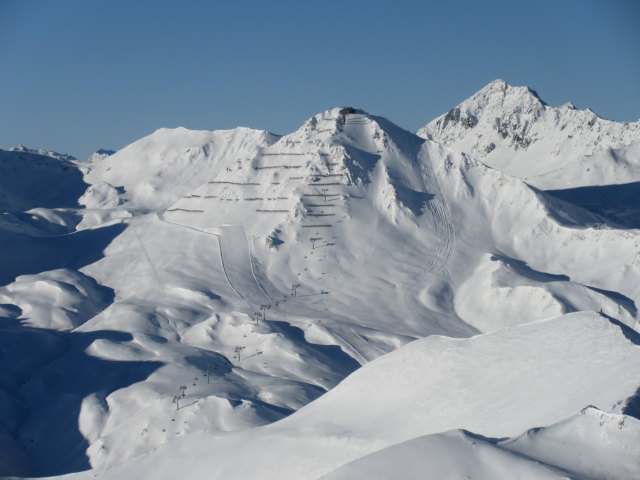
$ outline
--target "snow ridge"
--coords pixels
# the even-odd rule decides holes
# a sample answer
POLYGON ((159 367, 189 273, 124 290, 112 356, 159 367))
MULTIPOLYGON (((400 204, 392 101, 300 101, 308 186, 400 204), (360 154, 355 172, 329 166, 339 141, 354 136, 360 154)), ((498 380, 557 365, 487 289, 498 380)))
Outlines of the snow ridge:
POLYGON ((50 157, 59 160, 72 161, 77 159, 69 154, 62 154, 57 152, 41 149, 31 149, 23 145, 18 145, 9 149, 8 151, 29 153, 34 154, 50 157))

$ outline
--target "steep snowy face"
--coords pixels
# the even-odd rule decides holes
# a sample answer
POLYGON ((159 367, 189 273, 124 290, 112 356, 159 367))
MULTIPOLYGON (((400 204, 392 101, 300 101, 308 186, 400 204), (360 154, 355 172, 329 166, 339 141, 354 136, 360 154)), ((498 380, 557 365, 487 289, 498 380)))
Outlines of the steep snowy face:
MULTIPOLYGON (((557 108, 549 106, 540 99, 536 92, 526 87, 514 87, 500 79, 492 82, 471 97, 434 120, 418 131, 418 135, 468 153, 491 166, 502 170, 541 188, 559 188, 557 178, 561 176, 564 187, 612 183, 611 178, 604 178, 595 171, 591 172, 582 157, 640 142, 640 122, 624 123, 602 119, 589 109, 579 110, 569 103, 557 108)), ((634 163, 635 180, 640 179, 640 159, 635 155, 621 162, 610 161, 610 168, 616 172, 625 168, 624 162, 634 163)), ((624 172, 628 180, 630 172, 624 172)))
POLYGON ((605 220, 574 205, 556 199, 501 171, 492 169, 479 161, 428 140, 423 147, 438 176, 449 209, 452 226, 455 233, 455 250, 447 264, 454 284, 456 313, 483 332, 510 325, 505 320, 518 323, 532 320, 530 314, 538 319, 561 313, 594 309, 586 305, 600 305, 604 312, 636 328, 638 293, 635 277, 640 279, 640 239, 637 230, 626 230, 607 225, 605 220), (611 296, 613 290, 623 295, 611 296))
MULTIPOLYGON (((363 325, 383 331, 388 329, 385 318, 396 317, 393 328, 396 333, 413 337, 438 332, 454 336, 471 334, 475 331, 456 319, 452 309, 435 308, 437 293, 426 293, 432 306, 426 308, 418 298, 420 292, 436 278, 445 283, 445 266, 453 247, 453 236, 445 202, 429 159, 421 156, 424 140, 397 127, 387 120, 354 109, 336 108, 311 118, 297 131, 258 151, 251 158, 238 158, 203 184, 158 214, 160 220, 220 237, 223 259, 226 249, 236 249, 243 243, 253 259, 251 266, 260 279, 264 292, 256 288, 247 302, 256 308, 270 298, 276 298, 298 283, 306 293, 323 292, 329 296, 326 301, 307 300, 306 304, 344 316, 354 303, 360 303, 365 291, 383 291, 388 293, 384 301, 373 300, 363 311, 363 325), (398 247, 390 253, 390 244, 398 247)), ((373 352, 366 348, 357 357, 372 358, 373 352)))

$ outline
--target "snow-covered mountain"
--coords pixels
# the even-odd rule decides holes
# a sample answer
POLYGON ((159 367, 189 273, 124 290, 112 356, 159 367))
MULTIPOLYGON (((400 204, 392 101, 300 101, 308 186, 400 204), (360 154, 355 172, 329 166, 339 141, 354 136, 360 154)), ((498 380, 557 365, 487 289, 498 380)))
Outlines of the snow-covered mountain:
POLYGON ((80 472, 71 478, 170 478, 174 476, 224 478, 363 478, 374 465, 382 471, 399 458, 419 470, 422 449, 429 449, 435 475, 463 474, 490 457, 496 466, 473 478, 511 478, 514 471, 536 478, 598 478, 603 470, 633 479, 640 467, 626 452, 638 439, 637 404, 639 354, 637 302, 640 298, 640 234, 604 216, 544 192, 508 172, 497 170, 467 154, 407 132, 385 119, 351 108, 334 108, 310 118, 297 131, 282 137, 246 128, 212 132, 164 128, 118 151, 78 162, 21 152, 0 152, 1 231, 0 302, 0 475, 35 477, 80 472), (582 444, 580 434, 561 460, 552 449, 567 424, 608 436, 607 442, 582 444), (610 449, 617 461, 604 468, 580 458, 595 450, 610 449), (600 414, 607 427, 590 420, 600 414), (599 413, 580 413, 591 404, 599 413), (622 420, 625 429, 609 428, 622 420))
POLYGON ((569 102, 557 108, 548 105, 529 87, 513 87, 502 80, 495 80, 469 98, 420 129, 418 135, 467 153, 496 168, 523 179, 542 189, 560 189, 593 185, 606 185, 640 180, 640 122, 617 122, 603 119, 590 110, 579 110, 569 102))
POLYGON ((42 149, 30 149, 23 145, 18 145, 9 149, 9 151, 26 153, 33 154, 50 157, 54 159, 72 161, 76 158, 68 154, 63 154, 53 151, 46 150, 42 149))

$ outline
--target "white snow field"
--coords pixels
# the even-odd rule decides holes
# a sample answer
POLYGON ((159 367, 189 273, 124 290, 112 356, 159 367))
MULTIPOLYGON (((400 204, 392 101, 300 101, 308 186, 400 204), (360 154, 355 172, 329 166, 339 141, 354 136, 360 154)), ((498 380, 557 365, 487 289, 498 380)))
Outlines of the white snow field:
MULTIPOLYGON (((578 133, 550 159, 558 139, 548 121, 555 113, 529 91, 497 81, 466 102, 478 122, 467 128, 460 108, 456 128, 436 123, 427 140, 363 110, 337 108, 318 114, 286 137, 246 128, 213 132, 163 128, 119 151, 98 151, 87 161, 23 147, 0 154, 0 477, 292 479, 343 478, 639 478, 640 353, 637 303, 640 298, 640 218, 635 186, 638 125, 603 121, 570 126, 578 133), (539 103, 538 134, 526 156, 507 138, 484 158, 466 144, 462 128, 473 129, 530 101, 539 103), (608 178, 601 181, 569 166, 581 161, 608 178), (528 184, 535 178, 567 177, 565 183, 528 184)), ((586 114, 567 108, 570 120, 586 114)))

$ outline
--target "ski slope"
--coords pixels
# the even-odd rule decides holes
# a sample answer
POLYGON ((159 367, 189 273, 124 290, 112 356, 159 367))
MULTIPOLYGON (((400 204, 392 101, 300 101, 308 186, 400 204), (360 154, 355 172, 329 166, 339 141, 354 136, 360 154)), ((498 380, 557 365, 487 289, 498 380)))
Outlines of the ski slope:
POLYGON ((245 230, 244 226, 229 226, 219 227, 221 234, 218 235, 221 259, 225 272, 228 281, 247 303, 249 307, 258 310, 260 306, 266 304, 270 305, 273 303, 267 294, 258 282, 255 276, 251 258, 250 247, 245 230))

